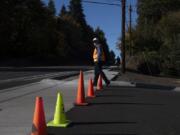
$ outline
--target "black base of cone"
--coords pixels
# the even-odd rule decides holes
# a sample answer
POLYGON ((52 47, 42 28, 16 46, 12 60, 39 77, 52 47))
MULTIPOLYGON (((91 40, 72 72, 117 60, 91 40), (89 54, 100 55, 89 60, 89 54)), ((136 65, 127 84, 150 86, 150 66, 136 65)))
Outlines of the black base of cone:
POLYGON ((96 89, 96 91, 102 91, 104 89, 96 89))
POLYGON ((97 96, 86 96, 89 98, 95 98, 97 96))
POLYGON ((89 105, 89 103, 74 103, 74 106, 85 106, 89 105))

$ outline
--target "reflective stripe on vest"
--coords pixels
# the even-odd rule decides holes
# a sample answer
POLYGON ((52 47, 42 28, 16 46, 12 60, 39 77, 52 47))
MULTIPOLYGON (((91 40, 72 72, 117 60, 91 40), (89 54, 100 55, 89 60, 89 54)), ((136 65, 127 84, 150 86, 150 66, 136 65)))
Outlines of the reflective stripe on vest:
MULTIPOLYGON (((98 60, 98 52, 96 48, 94 50, 93 56, 94 62, 97 62, 98 60)), ((105 55, 103 50, 102 53, 100 60, 102 61, 105 61, 105 55)))

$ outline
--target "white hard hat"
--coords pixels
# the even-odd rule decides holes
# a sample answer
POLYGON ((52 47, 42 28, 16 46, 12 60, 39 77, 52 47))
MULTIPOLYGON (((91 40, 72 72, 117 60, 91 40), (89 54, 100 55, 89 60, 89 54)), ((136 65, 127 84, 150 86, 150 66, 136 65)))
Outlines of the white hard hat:
POLYGON ((93 38, 93 42, 98 41, 98 38, 94 37, 96 38, 93 38))

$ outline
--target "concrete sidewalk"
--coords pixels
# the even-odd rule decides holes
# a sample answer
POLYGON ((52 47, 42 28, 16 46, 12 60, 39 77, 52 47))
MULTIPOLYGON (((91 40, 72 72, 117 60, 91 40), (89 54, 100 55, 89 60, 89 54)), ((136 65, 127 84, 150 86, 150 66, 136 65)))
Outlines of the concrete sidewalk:
MULTIPOLYGON (((25 85, 20 87, 16 87, 0 91, 0 134, 3 135, 28 135, 31 131, 33 114, 34 112, 35 97, 38 96, 42 96, 44 100, 45 113, 47 122, 53 119, 54 111, 55 106, 57 93, 60 91, 63 95, 65 106, 65 110, 67 111, 71 109, 75 100, 76 96, 77 88, 78 76, 74 76, 66 79, 65 80, 61 80, 61 78, 47 79, 41 81, 41 82, 25 85)), ((89 77, 93 77, 93 71, 86 71, 88 72, 84 72, 85 85, 86 91, 87 89, 87 85, 89 77)), ((113 71, 105 70, 106 73, 109 79, 111 79, 115 77, 118 73, 113 71)))
POLYGON ((172 88, 163 86, 154 87, 154 84, 152 87, 144 85, 138 86, 139 85, 134 86, 130 83, 126 82, 126 83, 121 82, 121 86, 116 86, 113 81, 113 86, 107 87, 101 92, 96 92, 97 97, 93 99, 86 99, 91 104, 87 106, 81 106, 75 107, 67 112, 68 119, 72 121, 71 127, 65 128, 59 128, 49 127, 48 129, 49 135, 180 135, 180 130, 179 126, 180 124, 180 109, 179 105, 180 101, 180 93, 176 91, 172 88))

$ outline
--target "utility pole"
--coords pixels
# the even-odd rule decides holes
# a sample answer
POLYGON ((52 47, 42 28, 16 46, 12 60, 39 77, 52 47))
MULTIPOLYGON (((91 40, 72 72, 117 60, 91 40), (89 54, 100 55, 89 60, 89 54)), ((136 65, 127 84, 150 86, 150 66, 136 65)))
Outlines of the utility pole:
POLYGON ((129 10, 129 33, 130 47, 130 56, 132 56, 132 51, 133 53, 132 46, 132 7, 130 3, 129 10))
POLYGON ((125 73, 126 72, 126 68, 125 55, 126 54, 125 51, 126 53, 125 46, 125 27, 126 13, 126 0, 121 0, 122 4, 122 29, 121 27, 122 31, 122 35, 121 44, 122 51, 121 49, 122 53, 122 73, 125 73))

